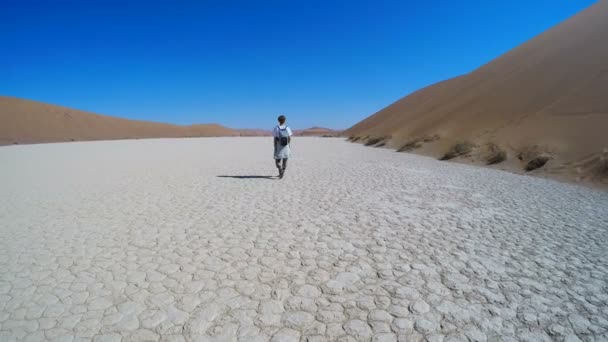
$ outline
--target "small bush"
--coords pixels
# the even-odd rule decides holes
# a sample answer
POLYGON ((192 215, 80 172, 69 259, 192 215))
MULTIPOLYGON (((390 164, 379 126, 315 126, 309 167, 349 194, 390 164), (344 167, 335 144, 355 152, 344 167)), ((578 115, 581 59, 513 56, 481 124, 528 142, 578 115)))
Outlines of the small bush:
POLYGON ((529 161, 525 167, 526 172, 527 171, 531 171, 542 167, 550 160, 550 157, 545 155, 541 155, 529 161))
POLYGON ((487 165, 491 165, 500 163, 506 160, 507 159, 507 155, 505 151, 500 150, 495 152, 487 158, 487 165))
POLYGON ((452 146, 452 147, 444 156, 439 159, 442 160, 447 160, 452 159, 458 156, 461 156, 467 154, 471 152, 473 148, 473 144, 469 142, 461 142, 452 146))
POLYGON ((600 158, 599 162, 598 163, 598 171, 603 175, 608 175, 608 158, 600 158))
POLYGON ((411 151, 422 146, 419 141, 420 140, 412 140, 407 143, 399 149, 398 148, 398 152, 406 152, 411 151))
POLYGON ((431 136, 427 136, 429 135, 423 137, 422 141, 426 143, 430 142, 435 141, 440 139, 439 135, 435 135, 437 134, 431 136))
POLYGON ((486 161, 487 165, 491 165, 500 163, 506 160, 507 158, 507 153, 499 147, 496 145, 492 144, 489 148, 489 153, 487 157, 486 156, 486 161))
POLYGON ((365 146, 370 146, 375 145, 383 140, 380 138, 372 137, 365 142, 365 146))
POLYGON ((369 137, 365 143, 365 146, 374 146, 378 147, 386 145, 386 141, 391 138, 389 137, 369 137))
POLYGON ((361 139, 360 138, 360 137, 351 137, 349 138, 351 142, 356 142, 361 139))

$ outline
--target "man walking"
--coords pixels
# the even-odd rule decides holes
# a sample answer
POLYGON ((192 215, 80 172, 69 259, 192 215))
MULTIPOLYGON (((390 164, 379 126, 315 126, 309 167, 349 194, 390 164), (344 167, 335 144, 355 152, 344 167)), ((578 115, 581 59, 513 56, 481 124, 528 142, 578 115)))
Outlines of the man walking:
POLYGON ((291 152, 290 151, 290 145, 292 133, 291 129, 285 124, 287 118, 283 115, 278 117, 279 125, 275 127, 273 131, 274 143, 274 157, 277 168, 279 172, 279 178, 282 179, 284 175, 291 152))

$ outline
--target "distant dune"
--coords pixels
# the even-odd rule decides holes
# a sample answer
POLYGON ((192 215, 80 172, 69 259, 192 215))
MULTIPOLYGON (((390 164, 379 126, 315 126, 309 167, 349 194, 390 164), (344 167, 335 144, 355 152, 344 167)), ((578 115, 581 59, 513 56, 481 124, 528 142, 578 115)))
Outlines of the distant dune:
MULTIPOLYGON (((187 137, 253 136, 271 136, 273 131, 262 129, 233 129, 215 124, 199 124, 184 126, 163 123, 126 119, 102 115, 34 101, 4 96, 0 96, 0 145, 77 141, 127 139, 154 138, 187 137)), ((339 136, 339 131, 318 127, 313 127, 305 130, 294 130, 294 134, 304 136, 339 136)))
POLYGON ((547 174, 562 178, 608 183, 608 1, 600 1, 581 13, 469 74, 432 85, 401 99, 347 130, 344 134, 352 140, 372 145, 383 145, 404 151, 412 151, 446 159, 455 158, 478 163, 498 164, 504 168, 516 170, 533 169, 547 161, 546 165, 531 172, 547 174))
MULTIPOLYGON (((319 127, 313 127, 306 129, 296 129, 292 131, 295 136, 305 136, 328 137, 335 137, 340 136, 341 132, 327 128, 319 127)), ((236 129, 240 136, 272 136, 272 130, 256 129, 236 129)))
POLYGON ((271 130, 257 129, 237 129, 237 131, 241 137, 242 136, 247 137, 247 136, 251 137, 258 136, 272 136, 272 132, 271 130))
POLYGON ((101 115, 68 108, 64 107, 10 97, 0 96, 0 145, 72 141, 124 139, 143 138, 182 137, 239 136, 237 131, 215 124, 199 124, 187 126, 182 126, 160 123, 125 119, 101 115))
POLYGON ((329 137, 333 137, 341 135, 341 131, 339 131, 327 128, 319 127, 312 127, 307 129, 297 130, 294 131, 294 135, 299 136, 312 136, 329 137))

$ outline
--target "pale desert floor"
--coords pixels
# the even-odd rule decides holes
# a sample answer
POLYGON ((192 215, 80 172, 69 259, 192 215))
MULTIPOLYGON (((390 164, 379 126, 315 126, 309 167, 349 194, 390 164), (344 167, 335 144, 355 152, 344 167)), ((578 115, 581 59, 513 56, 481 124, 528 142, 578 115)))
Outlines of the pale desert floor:
POLYGON ((293 141, 294 156, 285 179, 221 177, 275 175, 269 138, 205 138, 119 141, 0 147, 0 341, 121 341, 421 341, 608 341, 608 193, 571 185, 352 144, 339 139, 304 138, 293 141))

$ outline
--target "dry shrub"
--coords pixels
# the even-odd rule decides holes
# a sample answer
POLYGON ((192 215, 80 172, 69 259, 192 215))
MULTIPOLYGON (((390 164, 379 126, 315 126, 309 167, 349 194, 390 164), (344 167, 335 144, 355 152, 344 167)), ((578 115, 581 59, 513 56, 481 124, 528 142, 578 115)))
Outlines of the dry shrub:
POLYGON ((406 152, 411 151, 418 148, 422 146, 422 145, 418 139, 415 139, 410 141, 397 150, 399 152, 406 152))
POLYGON ((607 177, 608 175, 608 153, 604 152, 599 158, 598 160, 595 168, 598 175, 603 177, 607 177))
POLYGON ((440 139, 440 136, 436 134, 431 136, 427 135, 422 138, 422 141, 426 143, 438 140, 440 139))
POLYGON ((399 152, 408 152, 418 148, 422 147, 423 143, 427 143, 435 141, 439 139, 439 135, 435 135, 429 136, 430 135, 425 135, 425 136, 412 139, 407 142, 407 143, 397 150, 399 152))
POLYGON ((528 160, 528 161, 541 156, 548 156, 549 154, 547 150, 547 149, 537 145, 533 145, 529 146, 525 146, 520 148, 517 157, 520 161, 524 161, 528 160))
POLYGON ((489 147, 489 153, 486 157, 486 161, 487 165, 491 165, 500 163, 506 160, 507 158, 507 153, 498 146, 492 143, 489 147))
POLYGON ((526 171, 530 171, 543 167, 550 159, 551 158, 547 155, 542 155, 532 159, 526 164, 525 169, 526 171))
POLYGON ((376 144, 382 141, 382 138, 372 137, 366 141, 364 145, 367 146, 371 146, 376 144))
POLYGON ((602 159, 598 164, 598 171, 603 175, 608 175, 608 159, 602 159))
POLYGON ((444 156, 439 159, 441 160, 449 160, 455 158, 455 157, 465 155, 471 152, 474 146, 472 143, 466 141, 464 142, 460 142, 452 146, 452 147, 444 156))
POLYGON ((390 137, 369 137, 365 143, 364 145, 367 146, 374 146, 378 147, 386 145, 386 140, 390 139, 388 138, 390 137))

